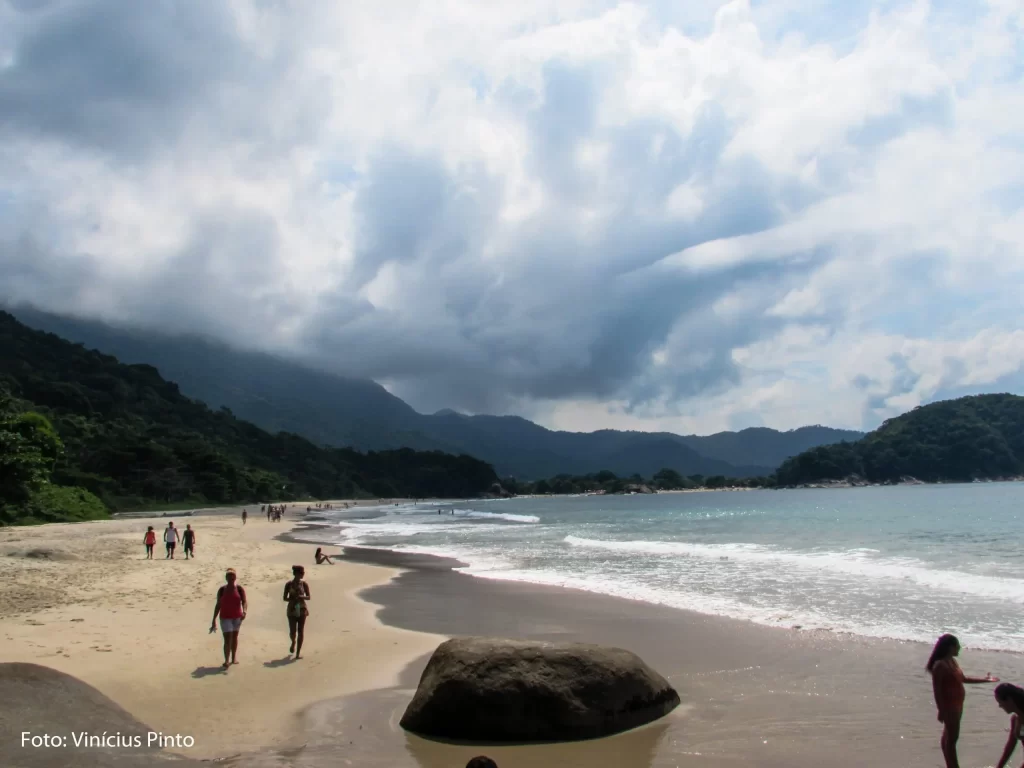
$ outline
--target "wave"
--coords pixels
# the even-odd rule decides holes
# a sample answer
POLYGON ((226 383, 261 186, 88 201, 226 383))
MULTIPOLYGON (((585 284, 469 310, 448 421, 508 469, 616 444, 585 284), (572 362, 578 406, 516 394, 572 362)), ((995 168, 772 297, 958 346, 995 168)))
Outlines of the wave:
POLYGON ((636 540, 624 541, 591 539, 569 535, 563 540, 568 546, 629 554, 644 554, 662 557, 693 557, 746 564, 782 565, 806 571, 815 571, 820 575, 857 576, 875 581, 909 581, 918 585, 955 593, 988 598, 998 598, 1024 604, 1024 579, 988 576, 958 571, 933 569, 913 558, 883 559, 872 556, 873 550, 858 549, 839 552, 794 552, 750 544, 704 545, 678 541, 650 541, 636 540))
POLYGON ((540 523, 540 517, 533 515, 527 515, 508 513, 501 513, 472 510, 464 512, 457 512, 455 517, 467 517, 481 519, 500 519, 510 522, 531 524, 540 523))

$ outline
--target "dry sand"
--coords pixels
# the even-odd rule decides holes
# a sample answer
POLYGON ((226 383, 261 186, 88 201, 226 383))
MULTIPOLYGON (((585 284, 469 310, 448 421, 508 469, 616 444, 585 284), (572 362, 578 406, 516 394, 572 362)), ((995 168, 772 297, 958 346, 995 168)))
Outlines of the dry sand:
POLYGON ((237 514, 183 517, 174 520, 181 530, 189 522, 197 532, 196 559, 185 560, 180 548, 174 560, 165 560, 159 536, 154 561, 145 560, 142 539, 148 524, 159 533, 167 519, 156 518, 0 529, 0 661, 32 662, 67 672, 91 684, 155 730, 194 736, 195 748, 182 752, 200 759, 271 747, 294 746, 303 732, 297 721, 301 710, 318 701, 395 684, 400 670, 411 660, 432 650, 444 638, 384 626, 375 619, 376 608, 356 598, 358 590, 388 582, 399 571, 378 566, 350 563, 314 566, 312 546, 274 541, 298 516, 290 513, 282 523, 270 523, 257 509, 244 527, 237 514), (222 636, 208 633, 216 590, 227 567, 235 567, 248 594, 249 612, 240 634, 238 665, 221 672, 222 636), (304 564, 312 595, 303 659, 291 662, 282 590, 294 563, 304 564))

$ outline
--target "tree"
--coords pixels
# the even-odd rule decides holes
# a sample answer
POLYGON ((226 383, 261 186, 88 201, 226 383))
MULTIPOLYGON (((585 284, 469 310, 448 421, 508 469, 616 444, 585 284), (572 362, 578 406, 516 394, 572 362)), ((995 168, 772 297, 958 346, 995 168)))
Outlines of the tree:
POLYGON ((34 420, 26 419, 16 411, 13 400, 7 390, 0 388, 0 508, 10 505, 24 504, 46 481, 54 461, 43 452, 54 448, 49 435, 43 435, 37 430, 34 420))
POLYGON ((670 468, 663 468, 656 473, 653 477, 654 485, 659 488, 664 489, 676 489, 684 487, 685 483, 684 479, 678 471, 670 468))

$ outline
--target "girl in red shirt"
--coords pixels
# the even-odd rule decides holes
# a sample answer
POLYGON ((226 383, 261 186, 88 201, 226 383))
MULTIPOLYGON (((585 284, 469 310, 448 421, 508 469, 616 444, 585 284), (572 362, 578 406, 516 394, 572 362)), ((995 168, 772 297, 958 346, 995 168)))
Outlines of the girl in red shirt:
POLYGON ((153 552, 156 541, 156 536, 153 527, 149 526, 144 538, 144 543, 147 555, 146 559, 153 559, 153 552))
POLYGON ((951 634, 944 634, 937 640, 925 669, 932 675, 933 692, 938 714, 938 719, 944 726, 940 744, 947 768, 959 768, 957 749, 963 706, 965 699, 965 684, 975 684, 999 682, 999 680, 989 674, 982 678, 974 678, 966 677, 955 658, 959 653, 961 647, 957 638, 951 634))

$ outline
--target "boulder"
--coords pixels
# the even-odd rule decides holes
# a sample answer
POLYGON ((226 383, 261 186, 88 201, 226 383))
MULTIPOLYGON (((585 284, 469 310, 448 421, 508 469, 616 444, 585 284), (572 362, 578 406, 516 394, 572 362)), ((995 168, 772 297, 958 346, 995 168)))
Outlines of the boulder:
POLYGON ((96 689, 72 676, 44 666, 24 663, 0 663, 0 765, 15 768, 142 768, 167 764, 171 768, 197 766, 201 763, 146 745, 150 729, 96 689), (119 734, 121 746, 76 747, 72 735, 84 732, 96 737, 119 734), (54 747, 22 745, 22 732, 38 736, 66 738, 66 746, 54 747), (142 745, 137 747, 125 740, 138 736, 142 745))
POLYGON ((541 643, 489 638, 470 637, 447 640, 436 649, 423 672, 417 691, 399 723, 407 730, 423 736, 460 741, 489 742, 531 742, 575 740, 602 737, 645 724, 666 715, 681 702, 678 695, 668 682, 632 652, 618 648, 578 643, 541 643))

